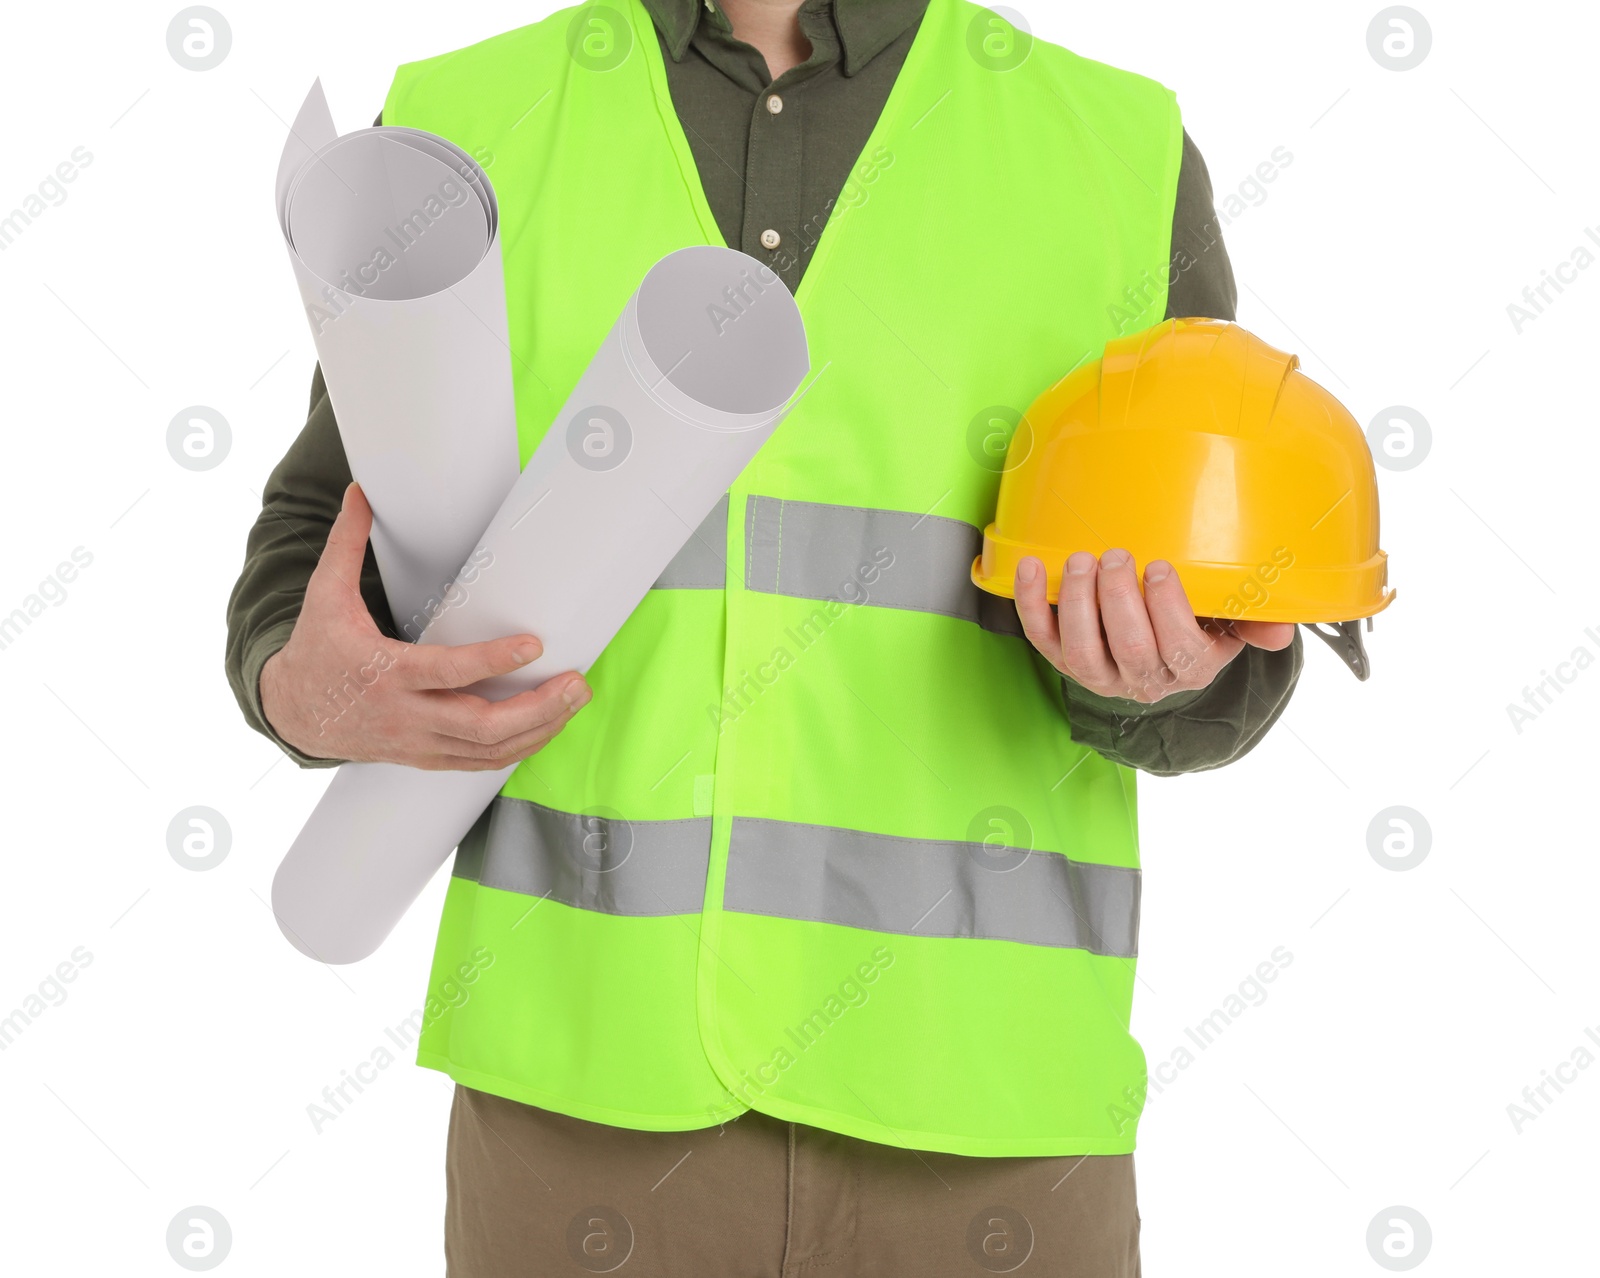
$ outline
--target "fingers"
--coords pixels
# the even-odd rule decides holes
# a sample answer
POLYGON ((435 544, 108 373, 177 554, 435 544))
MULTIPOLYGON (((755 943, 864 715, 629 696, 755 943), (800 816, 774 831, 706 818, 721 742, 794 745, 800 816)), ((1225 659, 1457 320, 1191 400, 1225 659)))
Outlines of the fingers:
POLYGON ((424 694, 433 700, 428 714, 435 717, 419 746, 401 763, 426 770, 490 771, 510 766, 537 752, 560 732, 589 700, 592 693, 583 679, 575 673, 548 681, 541 687, 497 703, 456 691, 424 694))
POLYGON ((1156 560, 1145 569, 1144 602, 1163 665, 1170 674, 1170 689, 1201 687, 1209 683, 1217 671, 1234 657, 1243 645, 1243 640, 1226 630, 1207 634, 1196 617, 1178 575, 1167 561, 1156 560))
POLYGON ((550 679, 539 687, 496 702, 466 693, 447 691, 432 694, 429 728, 451 739, 454 752, 475 756, 499 751, 507 745, 550 729, 586 705, 592 694, 586 682, 576 673, 550 679))
POLYGON ((1041 561, 1030 558, 1019 563, 1015 588, 1016 606, 1027 638, 1057 669, 1091 692, 1152 703, 1172 692, 1207 686, 1247 643, 1266 648, 1281 648, 1293 641, 1293 626, 1246 621, 1232 626, 1196 616, 1177 573, 1168 561, 1154 561, 1147 567, 1142 591, 1137 566, 1129 552, 1114 548, 1099 558, 1083 550, 1070 556, 1064 568, 1056 613, 1052 615, 1047 601, 1046 578, 1041 561))
POLYGON ((1047 575, 1041 560, 1035 557, 1025 557, 1018 564, 1014 589, 1014 601, 1025 634, 1033 646, 1054 663, 1058 664, 1060 649, 1060 635, 1055 616, 1047 599, 1047 575))
POLYGON ((576 708, 566 710, 553 720, 531 731, 498 744, 488 750, 487 757, 492 767, 507 766, 531 756, 541 749, 563 730, 577 712, 576 708))
POLYGON ((1232 629, 1245 644, 1267 650, 1276 651, 1287 647, 1293 642, 1295 627, 1292 623, 1278 623, 1244 620, 1233 623, 1232 629))
POLYGON ((328 538, 307 586, 308 598, 314 593, 325 595, 331 591, 346 594, 358 594, 365 553, 372 526, 372 511, 358 485, 352 483, 346 489, 340 511, 331 527, 328 538))
POLYGON ((1133 556, 1122 550, 1109 550, 1101 557, 1098 579, 1098 597, 1102 622, 1110 652, 1128 692, 1123 693, 1146 700, 1154 699, 1170 688, 1175 679, 1163 660, 1140 588, 1133 556))
POLYGON ((396 663, 403 686, 413 689, 454 689, 467 687, 483 680, 512 672, 534 661, 544 651, 537 637, 524 634, 495 640, 463 645, 421 644, 409 645, 398 655, 396 663))
POLYGON ((1083 687, 1107 695, 1115 695, 1121 684, 1119 672, 1108 648, 1102 625, 1098 592, 1099 562, 1092 553, 1081 551, 1070 556, 1065 564, 1059 598, 1059 617, 1063 671, 1083 687))
POLYGON ((464 771, 492 771, 514 766, 541 750, 566 724, 568 716, 536 733, 494 749, 486 749, 474 754, 448 752, 451 745, 459 747, 461 743, 442 738, 437 739, 437 750, 407 765, 423 770, 464 771))

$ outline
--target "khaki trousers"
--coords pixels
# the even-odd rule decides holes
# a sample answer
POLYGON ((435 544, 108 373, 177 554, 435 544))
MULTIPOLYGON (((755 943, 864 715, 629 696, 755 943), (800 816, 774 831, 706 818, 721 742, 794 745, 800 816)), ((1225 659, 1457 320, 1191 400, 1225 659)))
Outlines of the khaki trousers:
POLYGON ((896 1278, 932 1278, 1009 1273, 1067 1278, 1137 1278, 1139 1229, 1132 1155, 982 1158, 901 1150, 750 1112, 723 1126, 684 1132, 643 1132, 587 1122, 457 1086, 448 1136, 446 1246, 449 1278, 508 1278, 550 1274, 619 1273, 625 1278, 896 1278))

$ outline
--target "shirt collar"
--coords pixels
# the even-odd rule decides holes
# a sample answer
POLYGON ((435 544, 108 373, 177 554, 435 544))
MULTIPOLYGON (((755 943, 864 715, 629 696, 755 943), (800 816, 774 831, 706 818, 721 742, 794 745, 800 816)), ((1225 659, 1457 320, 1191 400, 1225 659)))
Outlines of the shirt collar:
MULTIPOLYGON (((824 13, 831 9, 842 47, 844 74, 854 75, 920 19, 930 0, 806 0, 805 9, 824 13)), ((725 32, 730 27, 716 0, 643 0, 674 62, 681 61, 702 19, 714 23, 725 32)))

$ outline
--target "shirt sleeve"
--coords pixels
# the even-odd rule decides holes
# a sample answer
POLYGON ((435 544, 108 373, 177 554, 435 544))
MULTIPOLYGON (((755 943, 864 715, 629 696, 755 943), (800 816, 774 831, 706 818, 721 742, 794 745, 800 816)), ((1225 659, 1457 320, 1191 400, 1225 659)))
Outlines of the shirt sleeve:
MULTIPOLYGON (((341 761, 307 756, 278 737, 262 711, 259 683, 262 667, 287 641, 300 612, 308 584, 352 476, 319 365, 314 370, 307 421, 297 438, 269 477, 263 495, 262 510, 248 536, 245 561, 228 603, 226 663, 227 677, 243 714, 252 727, 270 738, 303 767, 330 767, 341 761)), ((370 613, 385 634, 397 637, 373 553, 369 544, 359 586, 370 613)))
MULTIPOLYGON (((1291 646, 1276 653, 1246 646, 1205 689, 1174 694, 1152 705, 1094 694, 1065 678, 1062 682, 1073 739, 1120 764, 1162 777, 1212 769, 1235 761, 1255 746, 1284 712, 1299 677, 1303 659, 1302 635, 1297 627, 1291 646)), ((1175 204, 1167 317, 1207 317, 1232 321, 1236 316, 1237 288, 1216 215, 1209 173, 1199 151, 1185 130, 1175 204)))

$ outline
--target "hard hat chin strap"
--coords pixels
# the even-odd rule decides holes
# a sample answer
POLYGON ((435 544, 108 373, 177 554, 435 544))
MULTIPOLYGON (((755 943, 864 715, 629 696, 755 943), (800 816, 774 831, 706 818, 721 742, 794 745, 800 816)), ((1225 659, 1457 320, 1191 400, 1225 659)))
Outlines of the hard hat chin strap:
MULTIPOLYGON (((1357 620, 1325 626, 1320 623, 1306 623, 1305 627, 1330 646, 1361 682, 1367 680, 1370 674, 1370 662, 1362 640, 1361 622, 1357 620)), ((1366 621, 1368 631, 1372 628, 1372 622, 1369 617, 1366 621)))

